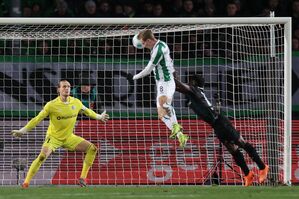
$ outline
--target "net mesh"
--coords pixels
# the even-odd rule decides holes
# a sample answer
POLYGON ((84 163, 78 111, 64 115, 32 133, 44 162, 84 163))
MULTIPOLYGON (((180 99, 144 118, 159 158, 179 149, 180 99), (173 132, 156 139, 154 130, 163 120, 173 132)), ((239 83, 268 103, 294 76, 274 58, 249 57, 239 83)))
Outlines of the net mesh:
MULTIPOLYGON (((222 24, 208 25, 187 25, 55 25, 0 25, 0 77, 0 98, 1 128, 0 140, 2 144, 0 160, 0 184, 7 184, 11 185, 21 183, 31 163, 39 154, 49 123, 48 119, 42 122, 31 132, 20 139, 13 138, 10 134, 10 130, 21 128, 42 109, 43 105, 57 96, 56 85, 60 79, 66 79, 72 84, 72 95, 82 99, 84 104, 99 113, 106 109, 112 119, 106 124, 79 115, 74 133, 83 137, 98 146, 100 150, 88 177, 88 184, 129 184, 224 184, 239 185, 243 183, 243 174, 234 162, 231 156, 216 138, 211 127, 200 119, 188 108, 186 96, 175 92, 173 103, 179 120, 190 139, 185 149, 180 149, 177 140, 169 140, 169 131, 162 122, 157 119, 155 89, 155 81, 152 75, 136 81, 132 81, 132 76, 143 69, 150 57, 149 51, 135 49, 131 42, 133 35, 146 28, 152 29, 156 37, 164 41, 169 45, 176 70, 183 82, 188 82, 190 75, 197 73, 202 74, 206 81, 205 88, 206 95, 213 105, 219 105, 218 110, 229 118, 243 137, 255 147, 263 160, 270 165, 271 171, 267 184, 282 183, 284 174, 283 166, 284 138, 284 98, 284 59, 284 42, 283 25, 274 25, 274 39, 270 35, 271 25, 222 24), (89 85, 89 93, 80 94, 84 89, 81 85, 89 85), (275 55, 271 47, 271 41, 275 43, 275 55)), ((48 158, 32 181, 32 184, 76 184, 82 168, 83 154, 59 149, 48 158)), ((257 167, 244 152, 249 168, 258 173, 257 167)))

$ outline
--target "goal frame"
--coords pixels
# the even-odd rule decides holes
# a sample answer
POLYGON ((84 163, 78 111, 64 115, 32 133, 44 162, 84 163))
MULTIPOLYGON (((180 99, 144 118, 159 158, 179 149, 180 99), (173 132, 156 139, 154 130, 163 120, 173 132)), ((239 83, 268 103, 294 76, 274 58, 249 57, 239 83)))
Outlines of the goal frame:
POLYGON ((291 124, 292 120, 291 111, 292 104, 291 103, 291 92, 292 88, 291 81, 291 74, 292 70, 291 63, 291 17, 264 17, 260 18, 256 17, 250 18, 158 18, 160 19, 154 18, 0 18, 0 25, 19 24, 27 24, 54 25, 52 24, 61 25, 93 25, 134 24, 182 24, 268 24, 266 25, 284 24, 284 40, 285 44, 284 49, 284 110, 284 148, 285 146, 284 155, 283 167, 284 169, 284 178, 283 182, 288 185, 291 185, 291 139, 292 133, 291 124))

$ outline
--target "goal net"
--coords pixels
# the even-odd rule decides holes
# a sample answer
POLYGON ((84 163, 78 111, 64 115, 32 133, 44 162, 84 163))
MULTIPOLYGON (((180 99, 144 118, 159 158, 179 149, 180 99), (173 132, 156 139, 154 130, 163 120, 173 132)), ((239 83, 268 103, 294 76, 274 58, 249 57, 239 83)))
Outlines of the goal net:
MULTIPOLYGON (((49 120, 45 119, 34 129, 20 139, 13 138, 10 134, 11 130, 21 128, 40 111, 45 103, 57 97, 56 87, 59 79, 66 79, 72 84, 72 95, 81 99, 84 104, 99 113, 107 109, 111 119, 105 124, 80 115, 77 121, 74 133, 92 142, 100 149, 88 175, 87 184, 102 185, 205 185, 209 184, 242 185, 244 175, 225 148, 220 144, 211 127, 200 119, 188 108, 186 96, 175 92, 173 103, 179 122, 190 139, 184 149, 180 148, 177 140, 169 139, 170 132, 158 118, 156 109, 155 82, 153 75, 134 81, 131 76, 142 70, 149 60, 150 51, 143 49, 135 49, 132 44, 132 37, 141 30, 150 29, 154 32, 156 37, 169 45, 175 68, 182 82, 187 82, 192 74, 201 74, 205 79, 205 92, 207 97, 220 112, 228 117, 242 136, 256 148, 261 157, 271 168, 266 184, 290 184, 291 151, 290 146, 291 129, 290 100, 290 23, 288 18, 216 19, 190 19, 22 19, 0 20, 0 124, 0 185, 13 185, 22 183, 31 163, 38 155, 45 138, 49 120)), ((33 179, 31 184, 76 184, 82 170, 83 154, 64 150, 60 148, 47 159, 33 179)), ((257 166, 243 150, 249 169, 258 174, 257 166)), ((256 178, 254 184, 258 186, 256 178)))

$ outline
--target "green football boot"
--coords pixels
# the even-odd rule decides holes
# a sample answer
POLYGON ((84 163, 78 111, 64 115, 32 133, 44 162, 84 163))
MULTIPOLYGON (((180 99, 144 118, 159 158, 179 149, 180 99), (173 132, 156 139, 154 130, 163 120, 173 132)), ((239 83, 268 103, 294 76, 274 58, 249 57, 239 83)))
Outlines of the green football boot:
POLYGON ((185 147, 188 140, 189 140, 189 136, 184 134, 180 135, 182 136, 179 136, 178 140, 180 144, 179 146, 182 148, 184 148, 185 147))
POLYGON ((179 123, 174 123, 176 124, 173 124, 173 127, 170 135, 169 138, 174 139, 176 138, 177 133, 182 132, 182 128, 181 125, 177 124, 179 123))

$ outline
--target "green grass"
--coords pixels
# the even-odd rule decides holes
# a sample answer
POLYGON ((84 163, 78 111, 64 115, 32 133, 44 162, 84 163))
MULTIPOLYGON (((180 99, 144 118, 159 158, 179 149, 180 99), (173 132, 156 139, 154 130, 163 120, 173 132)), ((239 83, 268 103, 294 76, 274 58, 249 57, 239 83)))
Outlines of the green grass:
POLYGON ((111 198, 120 199, 141 199, 145 198, 147 199, 151 198, 156 199, 165 199, 169 198, 174 199, 188 199, 186 198, 197 199, 201 198, 204 199, 245 199, 249 198, 254 199, 295 199, 299 199, 299 186, 285 187, 253 187, 231 186, 143 186, 139 187, 135 186, 97 186, 85 188, 61 186, 33 186, 28 189, 24 190, 18 187, 0 187, 0 199, 19 199, 17 198, 25 199, 69 199, 67 198, 76 199, 78 198, 83 199, 113 199, 111 198))

